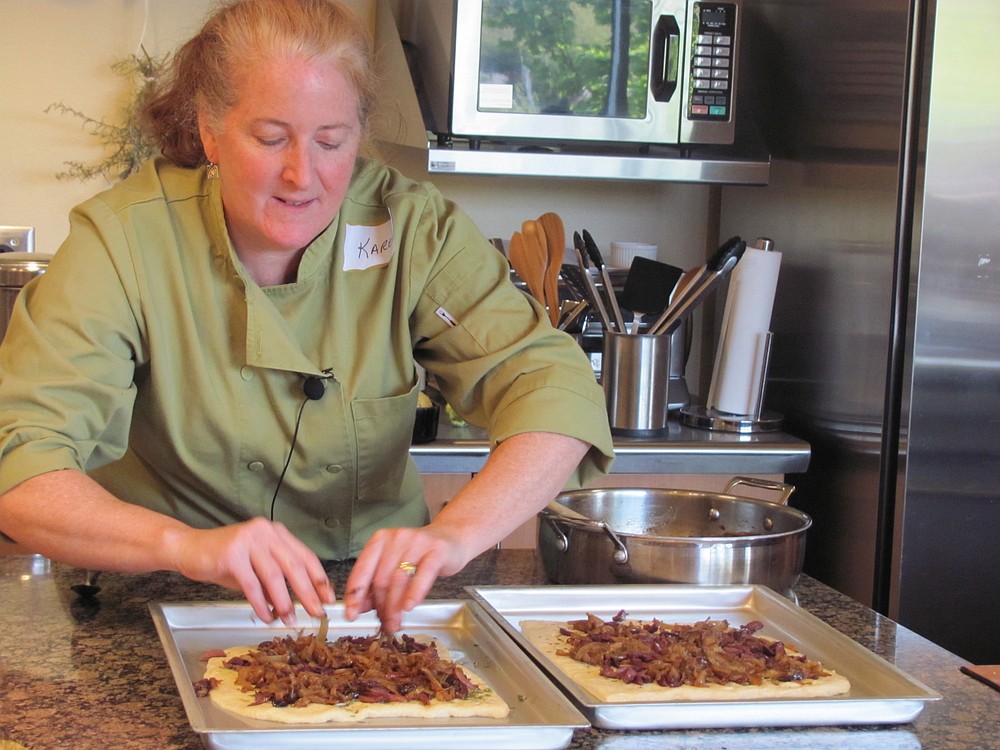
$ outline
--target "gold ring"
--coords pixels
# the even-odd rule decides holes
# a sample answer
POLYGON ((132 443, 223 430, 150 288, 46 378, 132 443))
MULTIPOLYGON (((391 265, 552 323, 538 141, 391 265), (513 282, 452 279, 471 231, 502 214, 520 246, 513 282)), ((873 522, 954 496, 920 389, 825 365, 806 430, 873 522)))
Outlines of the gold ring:
POLYGON ((399 562, 398 568, 403 571, 407 573, 410 577, 416 575, 417 570, 417 566, 412 563, 407 561, 399 562))

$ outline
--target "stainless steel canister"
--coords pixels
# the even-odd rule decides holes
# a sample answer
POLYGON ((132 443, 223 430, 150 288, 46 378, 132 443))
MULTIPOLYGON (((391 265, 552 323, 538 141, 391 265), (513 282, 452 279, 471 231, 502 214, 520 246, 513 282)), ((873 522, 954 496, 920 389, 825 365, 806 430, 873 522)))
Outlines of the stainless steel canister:
POLYGON ((15 299, 20 291, 28 281, 37 276, 44 273, 52 256, 44 253, 28 252, 9 252, 0 254, 0 341, 4 336, 8 326, 15 299))
POLYGON ((636 436, 650 436, 667 430, 669 410, 669 384, 672 341, 670 336, 629 334, 605 332, 603 340, 602 369, 602 383, 606 398, 610 424, 613 433, 636 436))

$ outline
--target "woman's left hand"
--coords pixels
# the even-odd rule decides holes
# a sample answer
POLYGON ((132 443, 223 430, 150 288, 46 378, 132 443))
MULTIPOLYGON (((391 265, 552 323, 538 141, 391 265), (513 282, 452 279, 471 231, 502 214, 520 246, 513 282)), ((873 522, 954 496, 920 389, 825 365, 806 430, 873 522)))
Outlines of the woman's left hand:
POLYGON ((410 610, 424 599, 438 577, 451 575, 461 570, 468 561, 468 552, 456 541, 441 533, 431 525, 420 528, 395 528, 379 530, 373 535, 360 554, 347 581, 343 597, 346 619, 353 620, 361 613, 374 609, 380 619, 382 632, 391 634, 399 630, 402 613, 410 610))
POLYGON ((413 608, 426 597, 437 577, 457 574, 472 558, 500 541, 544 507, 561 489, 590 446, 575 438, 552 433, 520 433, 505 440, 494 449, 483 467, 442 509, 429 525, 416 529, 397 528, 378 530, 362 550, 348 579, 343 597, 346 616, 350 621, 362 613, 375 608, 385 632, 392 633, 399 629, 402 613, 413 608))

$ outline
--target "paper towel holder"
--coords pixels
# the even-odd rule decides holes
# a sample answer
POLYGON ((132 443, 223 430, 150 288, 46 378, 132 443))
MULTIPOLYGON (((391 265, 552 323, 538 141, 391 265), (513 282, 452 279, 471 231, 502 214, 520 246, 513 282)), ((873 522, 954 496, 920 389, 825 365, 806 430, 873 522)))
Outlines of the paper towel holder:
POLYGON ((728 413, 702 405, 690 405, 680 408, 680 422, 688 426, 718 431, 745 434, 779 431, 783 426, 783 416, 772 411, 765 410, 763 406, 767 375, 770 361, 773 332, 764 333, 763 349, 754 407, 750 414, 745 415, 728 413))

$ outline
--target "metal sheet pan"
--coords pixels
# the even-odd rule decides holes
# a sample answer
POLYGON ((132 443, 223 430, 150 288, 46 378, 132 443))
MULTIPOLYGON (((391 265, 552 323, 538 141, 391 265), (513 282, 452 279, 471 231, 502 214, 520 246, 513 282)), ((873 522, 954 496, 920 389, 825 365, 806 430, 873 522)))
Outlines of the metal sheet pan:
MULTIPOLYGON (((382 747, 427 749, 517 747, 545 749, 567 747, 574 729, 590 725, 581 714, 525 654, 512 643, 495 621, 470 601, 427 601, 404 616, 404 633, 431 635, 449 649, 454 660, 479 674, 511 707, 511 714, 503 719, 480 718, 454 719, 391 719, 369 720, 355 724, 287 725, 242 718, 218 708, 207 698, 196 698, 192 683, 203 676, 205 664, 198 659, 205 650, 258 643, 296 630, 260 622, 246 602, 153 602, 149 606, 191 726, 199 733, 206 747, 230 750, 246 748, 378 748, 382 747)), ((376 633, 380 623, 372 612, 348 623, 340 604, 328 606, 330 641, 340 636, 376 633)), ((316 628, 319 622, 300 608, 296 614, 299 628, 316 628)))
POLYGON ((680 729, 885 724, 909 723, 922 711, 925 702, 941 696, 791 602, 765 587, 750 585, 726 586, 653 585, 597 586, 466 587, 469 593, 560 685, 595 726, 612 729, 680 729), (523 636, 518 623, 526 619, 560 620, 581 619, 589 612, 608 620, 623 609, 632 620, 658 618, 667 622, 689 623, 708 618, 728 620, 735 627, 757 619, 765 624, 762 633, 796 646, 801 652, 849 678, 852 686, 848 694, 831 698, 754 701, 726 701, 639 703, 603 703, 561 671, 523 636))

